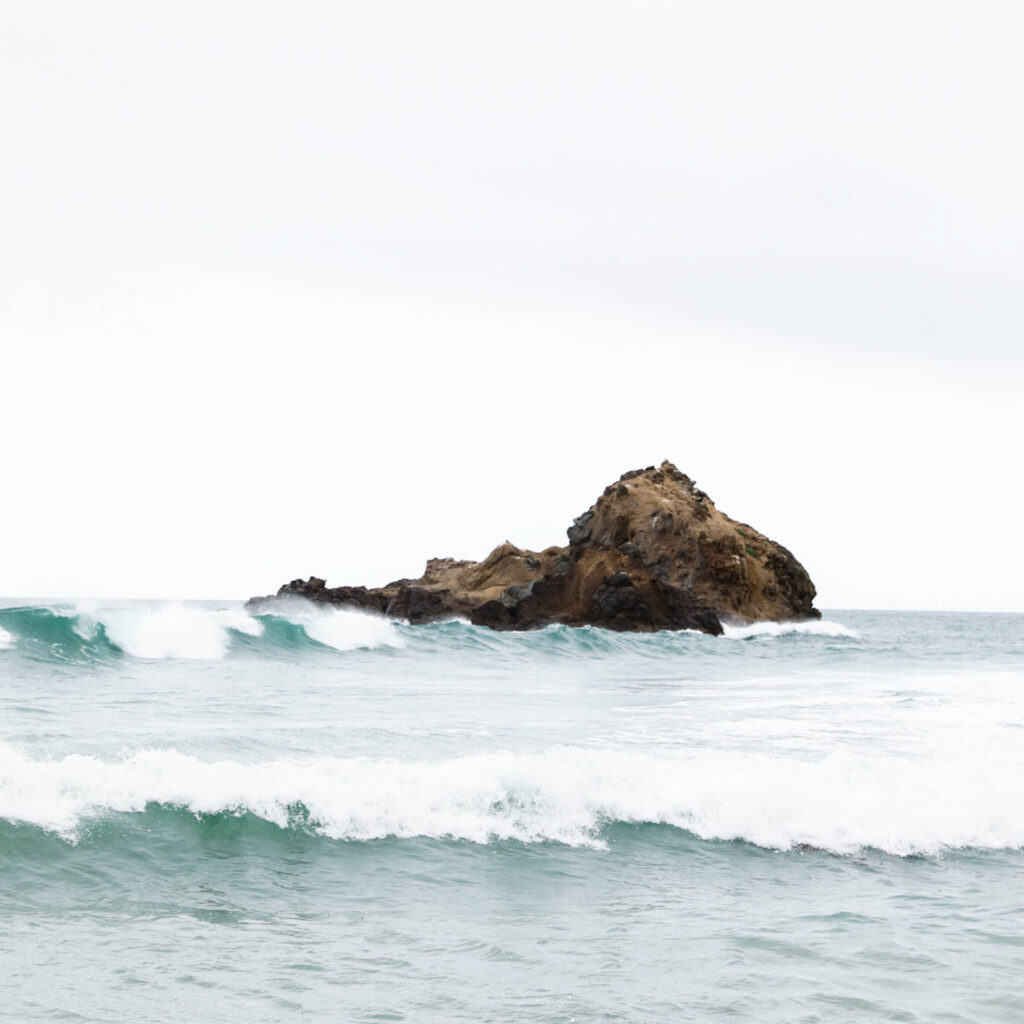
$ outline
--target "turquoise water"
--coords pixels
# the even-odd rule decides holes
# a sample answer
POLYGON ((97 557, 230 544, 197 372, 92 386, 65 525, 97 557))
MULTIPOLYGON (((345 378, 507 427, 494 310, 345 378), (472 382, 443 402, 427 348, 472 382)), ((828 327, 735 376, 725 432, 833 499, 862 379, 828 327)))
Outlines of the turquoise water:
POLYGON ((838 612, 800 628, 756 626, 716 638, 687 633, 640 636, 555 628, 529 634, 497 634, 457 622, 415 628, 297 605, 254 619, 234 604, 35 605, 10 603, 0 610, 0 1020, 135 1021, 1021 1021, 1024 1003, 1024 616, 838 612))

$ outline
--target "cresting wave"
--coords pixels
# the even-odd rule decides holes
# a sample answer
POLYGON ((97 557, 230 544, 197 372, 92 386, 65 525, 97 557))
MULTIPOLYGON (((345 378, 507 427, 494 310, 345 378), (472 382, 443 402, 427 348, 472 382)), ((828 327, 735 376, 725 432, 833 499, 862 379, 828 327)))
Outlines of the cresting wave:
POLYGON ((1002 849, 1024 847, 1024 775, 1017 761, 924 761, 836 754, 817 761, 726 751, 672 755, 560 746, 536 753, 503 752, 416 762, 359 758, 284 759, 252 764, 229 761, 207 762, 170 750, 142 750, 115 762, 74 755, 57 760, 36 760, 0 743, 0 819, 39 827, 76 842, 94 822, 113 814, 141 814, 169 807, 202 816, 250 814, 283 828, 300 828, 338 841, 423 837, 484 843, 496 840, 602 847, 602 830, 614 823, 668 824, 707 840, 740 840, 777 851, 810 846, 845 856, 870 848, 896 855, 928 855, 959 848, 1002 849))
POLYGON ((777 637, 791 635, 797 635, 859 639, 859 634, 854 630, 835 622, 824 620, 810 620, 797 622, 758 622, 745 625, 735 625, 723 624, 724 636, 728 638, 746 640, 764 637, 777 637))
POLYGON ((215 660, 224 658, 234 645, 245 647, 262 638, 267 646, 282 649, 319 645, 341 651, 380 647, 401 647, 405 643, 392 621, 356 611, 318 607, 301 601, 281 608, 280 614, 255 617, 239 609, 216 609, 175 602, 159 605, 126 605, 103 607, 91 601, 69 606, 0 609, 0 649, 26 648, 39 658, 59 660, 106 660, 120 654, 150 660, 166 659, 215 660))
MULTIPOLYGON (((411 636, 421 643, 455 639, 471 648, 486 649, 537 647, 551 654, 654 653, 667 645, 703 644, 713 646, 721 641, 689 630, 654 634, 617 633, 592 627, 551 626, 531 634, 499 634, 458 619, 414 628, 362 611, 327 607, 296 598, 275 608, 275 614, 251 615, 239 608, 214 608, 183 603, 102 605, 92 601, 54 607, 36 606, 0 609, 0 652, 24 649, 40 660, 105 662, 122 655, 145 659, 220 660, 234 651, 288 652, 303 648, 331 648, 337 651, 402 648, 411 636)), ((857 639, 859 634, 836 622, 816 621, 796 623, 763 623, 725 627, 725 638, 739 640, 819 638, 857 639)))

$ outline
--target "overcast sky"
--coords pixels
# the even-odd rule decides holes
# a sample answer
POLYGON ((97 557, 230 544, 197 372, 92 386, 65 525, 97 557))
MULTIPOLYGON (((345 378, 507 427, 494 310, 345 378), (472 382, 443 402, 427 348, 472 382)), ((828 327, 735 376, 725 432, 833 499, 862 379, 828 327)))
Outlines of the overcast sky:
POLYGON ((532 548, 565 542, 565 528, 621 471, 671 458, 722 508, 791 548, 817 582, 822 607, 1024 610, 1021 455, 1024 381, 1024 146, 1021 135, 1023 17, 1014 3, 313 3, 31 2, 0 12, 0 430, 0 595, 248 597, 301 574, 369 585, 420 572, 427 556, 480 557, 505 538, 532 548))

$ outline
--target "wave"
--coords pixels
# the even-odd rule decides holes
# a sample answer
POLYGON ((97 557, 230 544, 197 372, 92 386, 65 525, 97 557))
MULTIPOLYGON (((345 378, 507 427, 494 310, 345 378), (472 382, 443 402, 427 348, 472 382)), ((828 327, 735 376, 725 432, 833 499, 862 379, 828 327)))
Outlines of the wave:
POLYGON ((219 659, 225 656, 230 646, 232 630, 250 636, 260 636, 264 625, 244 613, 230 610, 209 610, 177 604, 170 604, 156 609, 127 608, 109 609, 95 613, 79 610, 73 620, 73 630, 87 641, 95 638, 100 628, 115 648, 127 654, 144 659, 219 659))
POLYGON ((44 660, 102 662, 123 655, 149 660, 177 659, 196 660, 220 660, 234 647, 243 648, 266 636, 269 647, 291 650, 304 646, 325 647, 340 651, 403 645, 404 640, 391 620, 354 610, 323 607, 300 601, 281 606, 276 615, 253 616, 240 609, 216 609, 177 602, 155 605, 101 606, 94 602, 80 602, 72 606, 11 608, 0 610, 0 649, 22 648, 33 657, 44 660))
MULTIPOLYGON (((104 664, 123 656, 145 659, 220 660, 232 654, 293 655, 300 650, 343 651, 404 648, 413 640, 421 652, 457 647, 460 651, 514 655, 539 652, 552 657, 597 657, 623 655, 654 658, 699 650, 722 650, 719 640, 691 630, 665 631, 653 634, 625 633, 590 627, 551 626, 527 633, 500 633, 457 619, 415 627, 360 610, 318 605, 300 598, 277 602, 271 614, 252 615, 240 608, 218 608, 182 602, 101 605, 96 602, 0 609, 0 653, 18 649, 36 660, 104 664)), ((787 638, 794 635, 824 638, 858 638, 858 633, 838 623, 816 621, 795 623, 764 623, 724 627, 727 639, 787 638)))
POLYGON ((318 643, 336 650, 345 651, 362 648, 403 647, 405 642, 394 621, 381 616, 349 609, 320 606, 304 601, 280 603, 275 616, 300 627, 309 638, 318 643))
POLYGON ((482 843, 504 840, 601 848, 608 829, 618 824, 667 824, 706 840, 738 840, 779 851, 812 847, 844 856, 871 848, 899 856, 936 854, 952 849, 1012 849, 1024 846, 1024 777, 1019 763, 928 761, 835 754, 816 761, 741 752, 709 751, 672 755, 560 746, 536 753, 496 752, 435 761, 406 761, 359 758, 284 759, 250 764, 233 761, 206 762, 173 750, 142 750, 114 762, 75 755, 56 760, 36 760, 0 743, 0 818, 41 828, 74 842, 92 825, 112 815, 149 813, 160 807, 202 816, 251 816, 275 825, 347 841, 421 837, 482 843))
POLYGON ((741 625, 723 624, 724 636, 731 639, 746 640, 765 637, 773 638, 787 636, 800 635, 820 637, 859 639, 859 632, 839 623, 826 620, 808 620, 806 621, 784 622, 764 621, 741 625))

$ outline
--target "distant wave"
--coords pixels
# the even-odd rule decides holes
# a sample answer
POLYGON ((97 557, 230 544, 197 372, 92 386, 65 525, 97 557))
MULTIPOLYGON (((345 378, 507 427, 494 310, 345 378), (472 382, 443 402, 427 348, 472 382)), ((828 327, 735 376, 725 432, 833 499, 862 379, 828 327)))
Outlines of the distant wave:
POLYGON ((328 647, 340 651, 387 646, 400 647, 405 643, 392 621, 355 610, 331 608, 298 601, 281 607, 276 615, 254 616, 239 609, 214 609, 177 602, 151 606, 138 604, 102 606, 95 602, 81 602, 73 606, 0 609, 0 648, 13 648, 21 642, 36 657, 48 660, 104 661, 120 654, 150 660, 167 659, 216 660, 224 658, 234 645, 244 646, 265 637, 267 646, 290 650, 303 645, 328 647))
POLYGON ((1024 847, 1024 777, 1019 764, 990 759, 929 761, 836 754, 817 761, 726 751, 671 755, 560 746, 536 753, 499 752, 435 761, 406 761, 347 758, 284 759, 252 764, 229 761, 207 762, 170 750, 142 750, 115 762, 82 756, 37 761, 0 743, 0 819, 37 826, 75 842, 92 823, 114 814, 140 814, 166 807, 199 815, 251 815, 282 828, 297 828, 337 840, 427 837, 483 843, 500 840, 602 847, 606 828, 619 822, 671 825, 707 840, 738 840, 777 850, 812 847, 846 856, 869 847, 897 855, 934 854, 957 848, 995 849, 1024 847))
POLYGON ((796 622, 777 622, 765 621, 742 625, 723 624, 724 637, 744 640, 765 637, 777 637, 793 635, 804 635, 822 637, 838 637, 856 639, 860 637, 856 631, 836 622, 825 620, 809 620, 796 622))
MULTIPOLYGON (((275 604, 272 614, 253 615, 239 608, 218 609, 181 602, 158 604, 101 604, 97 602, 0 609, 0 651, 21 648, 38 660, 105 663, 122 656, 146 659, 220 660, 232 653, 256 652, 271 655, 328 648, 337 651, 403 648, 414 638, 418 649, 455 646, 470 651, 542 652, 553 657, 614 655, 656 656, 693 649, 695 644, 712 651, 721 641, 692 630, 664 631, 654 634, 619 632, 591 627, 552 626, 527 633, 499 633, 458 619, 414 627, 360 610, 317 605, 299 598, 275 604)), ((858 633, 836 622, 811 621, 792 623, 762 622, 744 626, 725 626, 726 639, 858 638, 858 633)))

